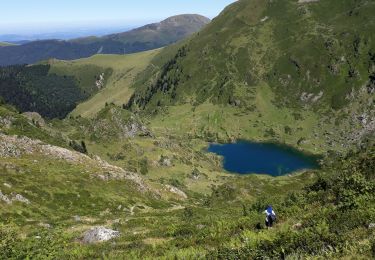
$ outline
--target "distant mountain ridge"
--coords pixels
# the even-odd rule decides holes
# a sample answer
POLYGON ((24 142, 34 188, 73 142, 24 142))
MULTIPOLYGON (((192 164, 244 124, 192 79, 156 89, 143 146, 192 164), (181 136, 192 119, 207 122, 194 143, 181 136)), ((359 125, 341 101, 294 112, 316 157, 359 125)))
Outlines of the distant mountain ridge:
POLYGON ((107 35, 102 37, 89 37, 74 39, 69 41, 57 40, 49 40, 35 41, 17 46, 4 47, 0 49, 0 66, 20 64, 31 64, 43 60, 54 58, 65 60, 69 60, 83 58, 91 56, 95 54, 123 54, 132 53, 159 48, 173 43, 185 38, 201 29, 211 21, 203 16, 192 14, 185 14, 171 17, 166 19, 161 22, 147 25, 127 32, 116 34, 107 35))
POLYGON ((0 42, 0 47, 10 46, 14 45, 14 44, 6 42, 0 42))

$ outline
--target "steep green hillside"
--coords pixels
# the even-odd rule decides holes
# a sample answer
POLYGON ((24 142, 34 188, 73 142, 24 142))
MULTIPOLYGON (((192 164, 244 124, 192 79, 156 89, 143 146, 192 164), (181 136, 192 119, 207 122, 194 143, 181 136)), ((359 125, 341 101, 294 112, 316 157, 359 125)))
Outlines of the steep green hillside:
MULTIPOLYGON (((285 140, 294 145, 308 142, 313 148, 304 147, 310 150, 317 149, 321 141, 327 144, 322 150, 327 150, 335 146, 349 145, 356 131, 370 133, 374 128, 374 116, 373 103, 375 63, 375 41, 374 37, 375 27, 372 14, 375 9, 375 3, 371 1, 316 1, 312 2, 292 1, 270 1, 242 0, 231 5, 201 32, 187 41, 176 46, 177 52, 166 47, 154 60, 160 60, 164 57, 170 57, 161 69, 149 68, 139 78, 135 85, 136 91, 128 105, 134 110, 140 109, 149 112, 164 111, 166 106, 171 106, 165 120, 174 115, 178 115, 178 126, 191 133, 196 120, 200 135, 208 135, 216 139, 240 138, 285 140), (207 122, 200 126, 202 120, 191 119, 189 111, 208 111, 200 117, 207 117, 207 122), (364 124, 358 118, 364 115, 370 119, 364 124), (181 117, 182 111, 186 111, 186 117, 181 117), (335 128, 343 132, 337 135, 335 128), (292 129, 285 132, 285 127, 292 129)), ((162 118, 158 118, 154 123, 159 124, 162 118)))
POLYGON ((35 41, 16 46, 9 46, 0 49, 0 66, 20 64, 32 64, 42 60, 53 58, 64 60, 70 60, 88 57, 97 54, 126 54, 133 53, 155 49, 171 44, 183 39, 200 30, 207 25, 210 21, 209 19, 199 15, 187 14, 189 15, 181 15, 170 17, 159 23, 150 24, 127 32, 99 37, 93 37, 74 39, 69 41, 55 40, 51 40, 35 41))
POLYGON ((185 103, 200 104, 208 99, 214 103, 251 105, 252 94, 262 82, 267 83, 277 95, 277 105, 281 106, 300 107, 306 105, 327 108, 331 107, 337 109, 347 104, 345 97, 367 82, 374 69, 375 40, 373 39, 374 25, 372 21, 375 3, 367 1, 321 1, 309 3, 299 3, 295 1, 257 1, 243 0, 229 7, 207 27, 185 45, 181 47, 175 57, 164 67, 158 80, 145 90, 143 96, 138 96, 135 101, 139 106, 162 104, 185 103), (158 93, 167 94, 169 98, 158 99, 158 93))
POLYGON ((95 84, 92 84, 92 75, 98 75, 100 80, 100 75, 102 75, 105 88, 100 88, 99 92, 86 101, 79 104, 73 111, 71 115, 75 116, 92 117, 104 107, 106 103, 113 103, 119 105, 127 103, 134 90, 130 88, 132 84, 135 76, 146 68, 151 63, 151 59, 160 52, 160 48, 155 50, 126 55, 95 55, 89 58, 71 61, 65 61, 51 60, 47 63, 51 65, 50 73, 54 73, 58 75, 74 76, 82 86, 81 90, 91 86, 95 88, 95 84))

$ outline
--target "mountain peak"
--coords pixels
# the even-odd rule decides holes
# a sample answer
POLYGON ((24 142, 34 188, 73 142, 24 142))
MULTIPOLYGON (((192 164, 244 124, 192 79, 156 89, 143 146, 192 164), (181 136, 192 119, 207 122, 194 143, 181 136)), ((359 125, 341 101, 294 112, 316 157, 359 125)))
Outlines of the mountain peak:
POLYGON ((172 16, 164 20, 159 24, 163 24, 170 25, 179 26, 183 24, 190 23, 195 23, 204 25, 208 24, 211 20, 208 18, 204 16, 197 14, 182 14, 180 15, 172 16))

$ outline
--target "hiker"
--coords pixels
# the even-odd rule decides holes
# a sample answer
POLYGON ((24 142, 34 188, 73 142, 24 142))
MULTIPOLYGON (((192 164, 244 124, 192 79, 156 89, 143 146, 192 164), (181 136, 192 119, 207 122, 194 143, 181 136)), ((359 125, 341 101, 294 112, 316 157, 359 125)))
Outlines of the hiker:
POLYGON ((272 228, 273 224, 276 220, 276 215, 271 205, 267 206, 267 207, 265 211, 266 217, 265 223, 268 228, 272 228))

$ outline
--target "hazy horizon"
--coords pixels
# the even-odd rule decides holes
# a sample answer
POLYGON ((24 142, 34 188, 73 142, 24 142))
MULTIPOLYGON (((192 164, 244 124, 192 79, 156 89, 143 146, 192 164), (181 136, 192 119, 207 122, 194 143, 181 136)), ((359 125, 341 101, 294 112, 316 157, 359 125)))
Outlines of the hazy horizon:
POLYGON ((111 33, 121 30, 128 30, 146 24, 160 21, 170 16, 182 14, 199 14, 212 19, 220 13, 224 8, 236 0, 208 0, 204 1, 196 0, 191 0, 177 5, 175 1, 169 0, 152 1, 146 0, 131 1, 107 0, 104 6, 102 1, 94 0, 89 1, 85 0, 78 1, 72 0, 66 0, 63 2, 54 2, 45 0, 41 0, 37 3, 26 0, 19 0, 17 3, 13 2, 8 2, 2 3, 2 18, 0 21, 0 35, 16 35, 31 36, 49 34, 70 33, 84 36, 94 34, 99 36, 106 32, 111 33))

